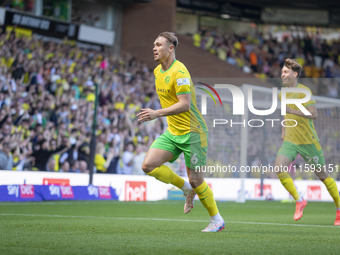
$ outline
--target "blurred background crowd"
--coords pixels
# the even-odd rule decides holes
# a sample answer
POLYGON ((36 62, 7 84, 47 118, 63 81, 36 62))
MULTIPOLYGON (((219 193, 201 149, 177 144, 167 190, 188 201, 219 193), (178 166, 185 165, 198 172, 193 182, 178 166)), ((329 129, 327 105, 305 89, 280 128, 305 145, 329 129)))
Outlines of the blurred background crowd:
MULTIPOLYGON (((95 91, 95 83, 99 88, 99 102, 96 135, 95 169, 98 173, 143 174, 141 167, 143 160, 150 145, 166 128, 165 119, 159 119, 142 124, 138 123, 136 115, 141 108, 160 109, 159 100, 154 88, 154 78, 152 70, 129 54, 115 55, 106 50, 100 51, 79 48, 67 41, 61 43, 47 42, 34 38, 17 37, 15 33, 0 31, 0 169, 15 170, 32 170, 88 173, 89 169, 90 143, 94 111, 95 91)), ((202 31, 193 35, 194 45, 209 51, 222 60, 239 67, 246 73, 253 73, 258 77, 279 77, 282 63, 286 57, 296 58, 303 65, 305 77, 338 78, 340 75, 340 57, 339 42, 333 43, 331 48, 326 42, 310 38, 296 39, 279 43, 274 39, 264 39, 260 35, 256 38, 245 35, 227 34, 219 34, 215 32, 202 31)), ((264 164, 273 164, 279 144, 279 131, 270 133, 273 137, 266 138, 270 142, 264 145, 256 142, 264 134, 251 133, 248 151, 249 156, 248 165, 264 164)), ((209 153, 215 157, 228 158, 228 164, 239 165, 239 131, 228 130, 223 134, 227 141, 220 149, 209 153)), ((340 137, 336 122, 331 131, 324 127, 319 135, 321 140, 325 132, 332 132, 334 139, 325 140, 327 155, 332 161, 340 149, 340 137)), ((319 94, 331 97, 339 97, 339 79, 327 79, 327 84, 320 86, 319 94)), ((172 167, 181 175, 185 175, 184 159, 180 158, 172 167)), ((219 177, 222 173, 211 173, 211 177, 219 177)), ((325 116, 340 113, 325 111, 325 116)), ((258 177, 258 173, 250 173, 248 177, 258 177)), ((226 177, 233 177, 230 173, 222 174, 226 177)))
POLYGON ((0 159, 0 169, 15 170, 32 170, 74 172, 88 172, 88 166, 94 109, 95 91, 95 83, 99 86, 99 102, 97 124, 97 142, 95 160, 97 172, 132 174, 142 174, 141 165, 147 148, 157 136, 163 132, 163 123, 161 119, 142 125, 137 122, 136 115, 141 107, 160 108, 159 102, 154 90, 154 80, 152 72, 144 65, 128 54, 116 56, 92 50, 81 49, 66 42, 61 44, 22 37, 16 37, 15 33, 0 32, 0 144, 1 148, 0 159))
POLYGON ((193 35, 193 44, 214 54, 220 59, 240 68, 246 73, 253 73, 260 78, 276 78, 280 77, 282 64, 286 58, 294 58, 303 66, 304 72, 303 76, 306 78, 330 78, 328 79, 318 79, 317 94, 335 98, 339 98, 340 85, 337 78, 340 78, 340 39, 326 41, 321 35, 306 35, 299 37, 284 37, 282 42, 275 38, 258 33, 252 37, 246 33, 239 34, 231 33, 220 33, 215 31, 201 30, 193 35))

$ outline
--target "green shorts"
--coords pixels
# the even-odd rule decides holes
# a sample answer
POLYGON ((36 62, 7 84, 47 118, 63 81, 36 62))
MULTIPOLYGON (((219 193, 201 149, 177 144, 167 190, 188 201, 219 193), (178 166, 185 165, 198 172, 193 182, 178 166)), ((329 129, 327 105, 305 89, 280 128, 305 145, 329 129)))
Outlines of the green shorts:
POLYGON ((297 156, 297 154, 300 154, 308 164, 324 166, 325 165, 325 161, 324 156, 322 149, 318 150, 315 144, 297 145, 290 142, 285 141, 278 152, 277 155, 284 155, 290 159, 292 161, 294 161, 297 156))
POLYGON ((199 133, 191 132, 184 135, 178 135, 180 136, 173 135, 167 130, 166 132, 156 139, 153 143, 150 148, 156 148, 165 150, 169 151, 173 154, 173 158, 169 161, 172 163, 179 157, 182 152, 184 153, 185 161, 186 166, 193 170, 197 166, 201 166, 206 165, 207 151, 208 146, 207 145, 208 139, 206 133, 199 133))

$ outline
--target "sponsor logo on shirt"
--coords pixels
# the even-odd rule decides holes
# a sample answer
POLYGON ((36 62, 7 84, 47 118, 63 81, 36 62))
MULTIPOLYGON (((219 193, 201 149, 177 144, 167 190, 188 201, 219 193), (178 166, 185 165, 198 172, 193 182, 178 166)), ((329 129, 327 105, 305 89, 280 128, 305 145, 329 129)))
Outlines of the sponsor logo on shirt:
POLYGON ((177 84, 178 86, 185 85, 190 85, 190 79, 188 78, 181 78, 177 79, 177 84))
POLYGON ((170 91, 170 89, 162 89, 158 88, 157 90, 158 92, 169 93, 170 91))

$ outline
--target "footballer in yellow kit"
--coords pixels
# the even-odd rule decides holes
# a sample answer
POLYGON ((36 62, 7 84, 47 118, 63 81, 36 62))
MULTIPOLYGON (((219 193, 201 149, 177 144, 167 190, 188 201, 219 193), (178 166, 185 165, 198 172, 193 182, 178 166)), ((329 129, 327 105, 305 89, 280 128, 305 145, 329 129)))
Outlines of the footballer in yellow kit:
POLYGON ((197 107, 195 89, 188 71, 184 65, 176 59, 167 71, 162 71, 161 64, 154 69, 156 90, 159 97, 162 108, 167 108, 178 102, 177 95, 190 94, 191 99, 190 110, 179 114, 167 116, 168 130, 152 144, 151 148, 157 148, 166 150, 172 152, 174 156, 170 162, 175 161, 183 151, 185 158, 186 166, 189 168, 194 169, 198 166, 202 166, 206 164, 207 144, 207 126, 202 116, 197 107), (168 140, 172 141, 170 144, 168 140))
MULTIPOLYGON (((288 157, 293 162, 299 153, 305 160, 308 164, 312 164, 319 168, 324 166, 325 162, 323 152, 320 144, 319 139, 314 126, 313 119, 308 118, 299 116, 291 113, 287 113, 284 117, 286 121, 286 126, 290 126, 289 128, 285 128, 284 141, 277 155, 284 155, 288 157), (298 124, 295 126, 296 122, 298 124), (296 121, 289 121, 294 120, 296 121)), ((286 96, 287 99, 300 98, 304 98, 306 94, 302 93, 297 93, 289 92, 286 96)), ((309 100, 308 102, 301 104, 306 108, 313 106, 315 107, 315 100, 309 100)), ((297 88, 302 88, 308 90, 312 94, 311 90, 307 87, 301 84, 297 84, 297 88)), ((295 105, 289 105, 289 109, 298 110, 300 109, 295 105)), ((281 92, 279 95, 281 101, 281 92)))
MULTIPOLYGON (((314 165, 315 173, 320 180, 324 183, 330 195, 333 199, 336 207, 336 217, 334 225, 340 225, 340 201, 338 189, 334 179, 328 174, 327 165, 325 165, 325 161, 322 149, 320 145, 318 136, 314 127, 313 121, 318 115, 314 100, 310 100, 302 105, 309 111, 310 115, 305 115, 296 105, 288 104, 286 110, 287 113, 285 117, 287 127, 282 129, 282 135, 283 143, 277 154, 275 165, 276 169, 281 169, 288 168, 299 154, 305 159, 308 164, 314 165)), ((299 194, 289 173, 285 171, 281 170, 277 175, 285 189, 289 192, 296 202, 296 207, 294 215, 294 220, 300 220, 303 215, 303 211, 308 202, 299 194)), ((302 88, 309 91, 312 94, 309 88, 303 85, 298 83, 297 79, 300 75, 302 71, 302 67, 293 59, 286 59, 281 72, 281 78, 284 86, 294 88, 302 88)), ((290 99, 297 98, 304 98, 306 94, 297 92, 290 92, 285 96, 290 99)), ((281 98, 281 94, 278 96, 281 98)))
POLYGON ((207 126, 201 114, 197 108, 195 90, 189 73, 186 67, 179 61, 175 57, 175 49, 178 44, 178 40, 174 33, 168 32, 163 32, 155 39, 153 50, 154 60, 160 64, 154 69, 156 91, 159 96, 162 109, 155 110, 151 109, 141 109, 141 112, 137 114, 140 122, 149 121, 159 117, 167 117, 168 127, 164 134, 157 138, 150 147, 142 164, 142 168, 145 173, 165 183, 170 183, 182 190, 185 197, 184 213, 189 213, 193 207, 195 194, 197 194, 201 202, 208 212, 210 216, 210 220, 208 226, 201 231, 204 232, 218 232, 225 228, 225 223, 219 212, 211 189, 205 181, 200 167, 206 164, 207 150, 207 126), (186 181, 163 163, 172 162, 178 158, 181 153, 184 153, 185 161, 189 182, 186 181))
POLYGON ((160 64, 154 69, 156 91, 159 96, 162 108, 166 108, 178 102, 177 95, 186 94, 191 94, 191 100, 190 111, 185 112, 175 115, 167 116, 167 121, 169 126, 168 130, 173 135, 183 135, 189 132, 196 132, 198 133, 207 132, 206 124, 202 116, 197 107, 195 89, 188 71, 184 64, 177 60, 175 60, 167 71, 163 71, 160 64))

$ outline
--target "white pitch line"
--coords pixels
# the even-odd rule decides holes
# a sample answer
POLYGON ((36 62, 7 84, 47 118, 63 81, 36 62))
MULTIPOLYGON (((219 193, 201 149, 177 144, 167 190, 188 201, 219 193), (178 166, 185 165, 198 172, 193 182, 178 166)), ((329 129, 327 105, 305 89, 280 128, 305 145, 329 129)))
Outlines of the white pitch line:
MULTIPOLYGON (((89 216, 82 216, 60 215, 52 215, 30 214, 26 214, 6 213, 0 213, 0 216, 13 216, 36 217, 40 217, 63 218, 77 218, 94 219, 98 219, 121 220, 130 220, 153 221, 163 221, 186 222, 207 222, 207 220, 200 220, 180 219, 176 219, 150 218, 116 217, 111 217, 89 216)), ((294 224, 277 223, 261 222, 252 222, 230 221, 226 221, 226 224, 237 224, 260 225, 283 226, 305 227, 328 228, 336 228, 340 229, 340 227, 334 226, 320 225, 316 225, 294 224)))

